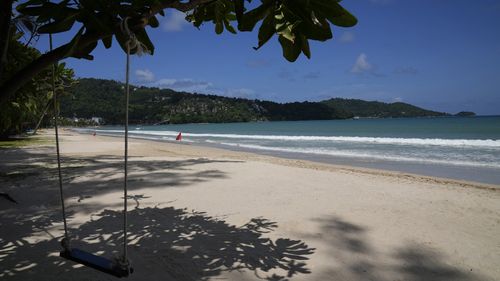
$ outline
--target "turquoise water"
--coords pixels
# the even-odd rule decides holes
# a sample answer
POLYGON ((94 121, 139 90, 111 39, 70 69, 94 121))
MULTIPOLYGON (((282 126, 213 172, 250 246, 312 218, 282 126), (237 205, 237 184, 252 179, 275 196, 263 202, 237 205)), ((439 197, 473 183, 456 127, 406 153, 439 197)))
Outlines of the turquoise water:
MULTIPOLYGON (((130 136, 162 140, 174 140, 178 133, 182 132, 183 142, 222 147, 238 150, 245 150, 274 155, 333 163, 420 173, 424 174, 500 184, 500 155, 500 116, 463 118, 456 117, 434 118, 370 119, 314 121, 207 124, 162 125, 158 126, 131 126, 130 136)), ((122 128, 112 127, 103 127, 97 130, 97 134, 122 134, 122 128)))

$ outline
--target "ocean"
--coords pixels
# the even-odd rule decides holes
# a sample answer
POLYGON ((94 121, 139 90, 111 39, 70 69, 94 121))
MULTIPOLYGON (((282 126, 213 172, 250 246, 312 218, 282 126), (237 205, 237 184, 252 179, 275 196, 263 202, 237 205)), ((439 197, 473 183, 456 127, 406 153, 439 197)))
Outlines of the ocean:
MULTIPOLYGON (((398 118, 385 119, 332 120, 322 121, 298 121, 204 124, 193 124, 146 126, 130 126, 130 136, 165 141, 174 141, 179 132, 182 132, 183 142, 242 151, 249 151, 268 155, 336 164, 414 173, 418 174, 495 184, 500 184, 500 115, 479 117, 398 118)), ((94 130, 100 135, 123 135, 123 128, 103 126, 94 130)), ((83 129, 86 131, 95 129, 83 129)))

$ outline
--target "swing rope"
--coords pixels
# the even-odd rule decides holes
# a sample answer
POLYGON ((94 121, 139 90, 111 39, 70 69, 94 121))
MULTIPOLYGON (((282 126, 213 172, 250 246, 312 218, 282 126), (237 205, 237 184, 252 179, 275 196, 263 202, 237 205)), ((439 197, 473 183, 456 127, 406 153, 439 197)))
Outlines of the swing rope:
POLYGON ((122 261, 128 267, 128 253, 127 248, 128 244, 127 241, 128 237, 127 228, 128 224, 127 209, 127 204, 128 196, 127 192, 128 182, 128 136, 129 114, 129 105, 130 87, 129 83, 130 61, 130 54, 132 49, 134 49, 136 54, 140 56, 145 53, 149 53, 149 51, 145 45, 138 40, 134 33, 129 30, 128 23, 129 17, 125 17, 122 21, 120 25, 121 32, 126 35, 126 69, 125 92, 125 117, 124 140, 125 145, 124 152, 124 202, 123 223, 124 221, 123 230, 123 257, 122 261))
MULTIPOLYGON (((128 197, 127 193, 128 171, 128 136, 129 102, 129 79, 130 57, 130 46, 129 41, 127 41, 126 68, 126 77, 125 96, 126 94, 125 103, 126 108, 125 113, 125 124, 124 141, 125 145, 124 152, 124 197, 123 226, 123 258, 122 262, 128 263, 127 254, 128 256, 127 245, 127 226, 128 222, 127 213, 127 201, 128 197)), ((126 18, 125 20, 125 26, 126 24, 126 18)))
MULTIPOLYGON (((54 122, 55 130, 56 146, 57 156, 58 174, 60 197, 63 217, 64 229, 64 238, 62 242, 64 248, 69 250, 69 241, 70 243, 67 227, 66 213, 65 206, 63 191, 62 177, 61 166, 60 153, 59 138, 58 127, 59 109, 57 105, 57 96, 55 84, 55 71, 56 65, 55 62, 52 66, 52 87, 54 106, 54 122)), ((49 34, 50 51, 52 51, 53 47, 52 34, 49 34)))
MULTIPOLYGON (((59 187, 64 225, 64 237, 62 244, 65 250, 61 255, 68 258, 114 275, 119 277, 126 276, 133 271, 129 265, 127 246, 128 246, 128 235, 127 230, 128 226, 127 207, 128 193, 127 195, 128 183, 128 135, 129 113, 129 103, 130 87, 129 83, 130 61, 130 54, 132 49, 139 56, 145 53, 150 53, 146 46, 138 40, 134 33, 129 30, 127 21, 130 17, 126 17, 122 21, 120 25, 122 33, 127 36, 126 45, 126 71, 125 94, 125 120, 124 141, 125 145, 124 150, 124 171, 123 194, 124 198, 123 205, 123 254, 121 260, 117 261, 125 271, 117 272, 105 266, 95 264, 89 261, 92 260, 106 263, 106 261, 94 256, 88 254, 79 250, 72 250, 70 246, 70 241, 67 226, 66 214, 63 191, 61 165, 60 154, 58 125, 59 109, 57 103, 57 99, 55 83, 55 70, 56 64, 52 64, 52 87, 54 98, 55 131, 57 155, 59 183, 59 187), (71 255, 77 255, 76 257, 71 255)), ((49 33, 50 49, 52 52, 52 35, 49 33)))

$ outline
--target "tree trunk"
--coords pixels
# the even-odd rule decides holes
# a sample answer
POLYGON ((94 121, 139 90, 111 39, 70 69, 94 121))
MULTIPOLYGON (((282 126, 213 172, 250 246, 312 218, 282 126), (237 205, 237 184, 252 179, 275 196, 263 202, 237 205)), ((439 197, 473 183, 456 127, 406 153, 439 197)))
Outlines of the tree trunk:
POLYGON ((7 53, 9 41, 11 24, 12 10, 13 0, 1 0, 0 3, 0 81, 2 80, 2 76, 4 67, 7 62, 7 53))
POLYGON ((49 107, 52 103, 52 98, 48 103, 39 119, 39 120, 32 134, 35 135, 38 129, 41 124, 41 123, 49 108, 49 107))

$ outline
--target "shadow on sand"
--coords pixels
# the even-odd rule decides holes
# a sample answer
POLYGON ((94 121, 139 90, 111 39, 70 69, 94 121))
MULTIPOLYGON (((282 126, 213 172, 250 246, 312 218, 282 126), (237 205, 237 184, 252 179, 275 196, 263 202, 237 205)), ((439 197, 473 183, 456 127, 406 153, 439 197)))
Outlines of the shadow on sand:
MULTIPOLYGON (((302 241, 285 238, 268 239, 268 234, 277 228, 277 224, 264 218, 254 218, 244 225, 236 226, 201 212, 172 208, 140 208, 140 201, 148 198, 147 194, 134 194, 129 198, 135 202, 135 209, 128 212, 129 222, 129 255, 135 270, 130 280, 207 280, 227 272, 248 271, 261 280, 287 280, 291 277, 311 273, 305 263, 314 250, 302 241)), ((0 164, 1 182, 19 199, 20 205, 0 201, 0 280, 116 280, 90 268, 81 267, 58 256, 60 237, 54 237, 51 233, 60 233, 62 219, 60 214, 55 161, 42 154, 20 149, 6 161, 0 164)), ((192 159, 177 161, 144 161, 133 158, 129 161, 130 179, 130 192, 146 186, 150 188, 181 188, 200 182, 226 178, 226 174, 207 165, 193 169, 194 166, 223 162, 204 159, 192 159)), ((78 201, 122 189, 122 158, 103 155, 88 159, 65 157, 64 162, 66 198, 75 197, 78 201)), ((73 246, 106 257, 118 256, 122 249, 122 211, 106 210, 98 214, 92 214, 92 220, 70 230, 73 246)), ((91 206, 87 209, 100 209, 120 206, 91 206)), ((12 152, 0 151, 4 155, 12 152)))
MULTIPOLYGON (((34 149, 14 149, 12 150, 0 150, 0 157, 3 161, 0 165, 0 192, 5 192, 22 204, 31 205, 34 198, 23 196, 27 189, 37 193, 37 200, 49 205, 58 205, 58 197, 57 163, 52 154, 42 153, 34 149)), ((227 178, 225 173, 210 166, 215 163, 239 163, 243 161, 217 160, 211 160, 203 158, 167 161, 159 160, 147 160, 137 157, 129 157, 128 188, 131 192, 145 187, 150 188, 179 188, 211 180, 227 178), (196 166, 204 168, 192 169, 196 166)), ((73 197, 79 202, 92 197, 123 190, 123 158, 117 156, 99 155, 91 157, 70 157, 66 156, 62 158, 62 171, 64 191, 66 199, 73 197)), ((4 204, 3 199, 0 203, 0 210, 4 204)), ((41 152, 49 152, 46 147, 41 152)))
POLYGON ((369 229, 334 216, 330 217, 315 220, 321 225, 321 234, 308 236, 305 238, 326 240, 333 260, 342 266, 333 266, 328 270, 321 272, 316 280, 353 280, 360 281, 364 280, 381 281, 397 280, 408 281, 479 281, 488 279, 469 270, 465 271, 463 267, 458 268, 448 263, 449 258, 443 255, 437 250, 421 244, 411 243, 389 250, 389 256, 376 250, 376 245, 369 244, 369 229))
MULTIPOLYGON (((137 208, 129 213, 129 254, 135 269, 132 279, 167 280, 205 280, 218 275, 225 271, 252 271, 263 280, 281 280, 301 274, 309 273, 305 262, 314 250, 301 241, 284 238, 272 239, 266 238, 264 234, 273 231, 278 225, 263 218, 255 218, 241 226, 235 226, 200 212, 189 212, 184 209, 169 208, 137 208)), ((2 215, 2 222, 11 233, 0 237, 0 262, 2 266, 0 273, 1 280, 49 280, 57 276, 70 279, 85 277, 90 280, 108 280, 102 274, 84 267, 75 268, 73 263, 61 259, 53 252, 60 249, 58 238, 37 242, 28 241, 22 238, 40 232, 56 223, 61 223, 54 216, 44 212, 40 212, 31 218, 15 215, 2 215)), ((97 215, 98 219, 88 222, 75 229, 70 229, 73 246, 108 257, 114 256, 122 249, 121 212, 106 210, 97 215)))
MULTIPOLYGON (((314 220, 321 227, 317 234, 303 236, 306 241, 321 240, 327 249, 321 249, 330 264, 325 268, 308 269, 306 262, 315 251, 303 241, 284 238, 268 238, 277 227, 276 223, 260 218, 254 218, 244 225, 235 226, 219 218, 212 217, 204 213, 173 208, 141 208, 140 201, 147 198, 147 194, 130 195, 136 208, 129 212, 130 232, 129 254, 135 270, 130 280, 201 280, 218 279, 221 275, 244 271, 253 273, 244 280, 319 280, 385 281, 394 280, 417 281, 470 281, 489 280, 471 271, 453 266, 448 257, 424 245, 410 244, 381 253, 376 250, 379 246, 370 243, 368 228, 335 216, 314 220)), ((60 237, 45 238, 52 233, 60 233, 61 225, 55 160, 43 154, 24 149, 18 150, 0 151, 0 183, 4 191, 9 191, 19 202, 18 206, 5 200, 0 201, 0 280, 116 280, 114 278, 84 267, 79 267, 58 257, 60 237)), ((209 164, 220 162, 204 159, 193 159, 174 161, 146 161, 130 158, 130 190, 134 191, 146 186, 150 188, 182 188, 199 182, 224 179, 228 176, 223 172, 212 168, 209 164)), ((122 189, 122 165, 120 157, 103 155, 90 159, 64 157, 65 184, 71 183, 71 188, 67 188, 66 195, 81 200, 122 189)), ((98 214, 93 214, 91 221, 70 230, 74 246, 109 258, 121 251, 122 235, 122 212, 106 210, 98 214)), ((99 209, 119 206, 93 206, 99 209)), ((244 276, 236 274, 235 281, 244 276)))

